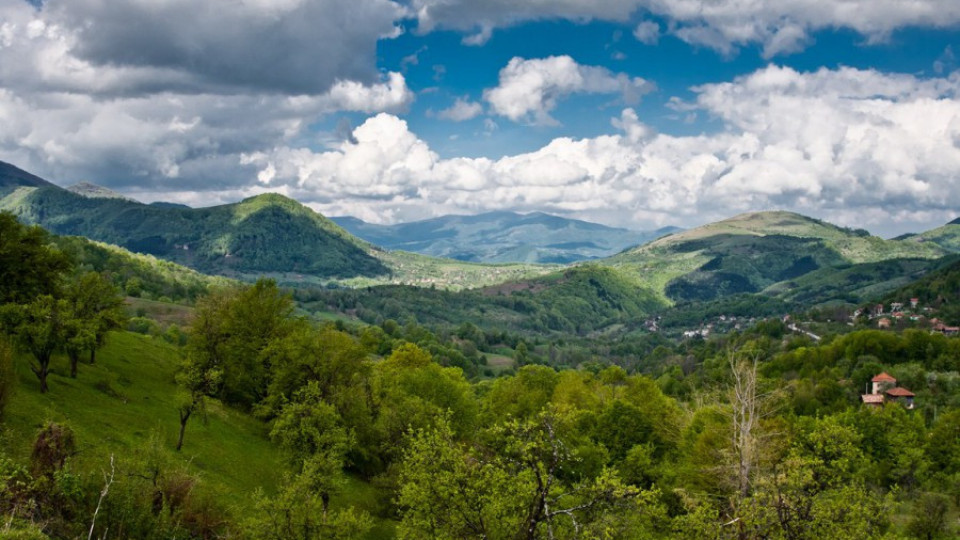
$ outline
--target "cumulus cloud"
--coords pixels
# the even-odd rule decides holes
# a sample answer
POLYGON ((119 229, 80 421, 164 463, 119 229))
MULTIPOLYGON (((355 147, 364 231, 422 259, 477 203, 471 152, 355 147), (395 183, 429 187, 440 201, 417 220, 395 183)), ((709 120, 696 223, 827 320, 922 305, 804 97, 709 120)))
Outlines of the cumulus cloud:
POLYGON ((471 32, 488 39, 495 28, 509 26, 530 20, 565 19, 576 21, 603 20, 624 22, 637 13, 648 13, 667 20, 675 35, 688 42, 731 54, 742 44, 761 43, 766 57, 798 50, 809 42, 811 32, 823 29, 847 28, 861 34, 870 42, 884 41, 896 29, 915 26, 943 28, 960 24, 960 3, 937 0, 915 0, 908 2, 900 0, 803 0, 781 1, 759 0, 610 0, 599 2, 588 0, 544 0, 517 2, 510 0, 414 0, 412 5, 422 33, 438 27, 471 32))
POLYGON ((580 65, 568 55, 526 60, 515 56, 499 73, 499 86, 484 91, 484 98, 490 105, 493 112, 516 122, 526 122, 543 125, 554 125, 558 122, 549 113, 556 107, 559 100, 573 93, 614 94, 619 93, 627 104, 636 103, 642 95, 652 90, 654 85, 638 77, 630 77, 623 73, 615 74, 606 68, 580 65))
POLYGON ((461 97, 456 99, 452 106, 439 112, 436 116, 441 119, 450 120, 456 122, 460 122, 472 119, 483 113, 483 106, 479 103, 461 97))
POLYGON ((803 73, 773 65, 730 82, 695 87, 696 100, 687 106, 722 119, 727 128, 719 133, 677 137, 653 131, 629 108, 613 121, 616 133, 587 139, 557 138, 538 151, 499 158, 441 158, 399 118, 384 113, 369 119, 354 131, 354 139, 324 153, 281 147, 250 160, 261 171, 275 171, 273 185, 284 186, 327 213, 359 213, 374 221, 417 219, 452 212, 477 212, 495 209, 544 210, 640 228, 667 223, 698 223, 726 217, 736 212, 767 208, 786 208, 823 217, 843 224, 890 232, 916 223, 927 226, 953 218, 960 201, 960 73, 935 80, 846 68, 803 73))
POLYGON ((240 155, 303 139, 308 124, 336 110, 368 113, 404 111, 414 97, 400 73, 379 74, 375 65, 376 40, 393 27, 393 20, 405 11, 389 0, 314 0, 188 2, 180 0, 105 2, 97 0, 49 0, 37 7, 21 1, 0 3, 0 157, 40 174, 67 182, 84 179, 119 188, 135 186, 144 190, 197 188, 226 190, 250 178, 252 168, 240 161, 240 155))

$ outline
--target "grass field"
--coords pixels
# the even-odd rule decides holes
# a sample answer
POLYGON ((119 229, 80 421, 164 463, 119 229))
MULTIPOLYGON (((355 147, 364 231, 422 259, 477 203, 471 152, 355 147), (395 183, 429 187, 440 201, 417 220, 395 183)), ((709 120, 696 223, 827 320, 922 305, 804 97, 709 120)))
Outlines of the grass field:
MULTIPOLYGON (((40 394, 38 381, 29 368, 27 356, 17 356, 15 393, 6 410, 0 429, 0 451, 21 462, 26 462, 37 431, 48 421, 67 422, 75 432, 77 447, 73 468, 79 471, 99 471, 108 467, 110 456, 131 460, 142 454, 152 439, 161 439, 166 461, 198 477, 206 490, 214 494, 237 516, 245 516, 252 507, 254 490, 260 488, 269 493, 273 492, 286 469, 281 455, 267 438, 268 426, 250 416, 223 406, 211 399, 207 409, 207 421, 192 418, 187 427, 183 450, 180 454, 173 451, 178 433, 177 392, 174 376, 180 350, 160 339, 127 332, 111 333, 94 366, 81 363, 77 380, 69 378, 66 358, 54 358, 48 393, 40 394)), ((355 505, 372 513, 376 505, 374 487, 358 479, 351 478, 345 493, 332 499, 333 507, 355 505)), ((393 523, 379 520, 370 538, 392 538, 393 523)))

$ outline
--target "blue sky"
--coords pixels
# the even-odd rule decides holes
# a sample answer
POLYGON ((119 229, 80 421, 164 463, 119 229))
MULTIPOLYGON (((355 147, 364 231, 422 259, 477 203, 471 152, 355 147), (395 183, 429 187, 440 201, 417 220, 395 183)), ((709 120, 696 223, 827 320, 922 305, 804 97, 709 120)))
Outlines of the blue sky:
MULTIPOLYGON (((727 81, 773 64, 805 71, 845 66, 930 77, 957 68, 956 61, 943 58, 947 50, 960 50, 960 30, 908 28, 896 31, 886 41, 869 46, 862 35, 847 29, 818 31, 810 36, 811 45, 792 53, 764 59, 760 44, 752 44, 728 55, 703 46, 689 44, 674 36, 662 35, 656 43, 644 44, 631 35, 640 20, 651 21, 666 29, 666 20, 634 17, 635 23, 548 21, 530 22, 497 31, 484 46, 463 45, 463 33, 445 30, 418 36, 415 23, 399 38, 378 42, 378 65, 382 70, 403 72, 417 96, 405 117, 411 129, 443 156, 499 157, 522 151, 535 151, 557 136, 592 137, 610 132, 610 118, 624 105, 609 96, 573 95, 563 101, 554 115, 562 124, 556 127, 509 125, 495 119, 501 129, 495 136, 482 136, 484 115, 463 124, 437 120, 434 113, 451 106, 457 98, 466 97, 480 102, 484 89, 497 86, 497 74, 512 57, 530 58, 569 55, 580 64, 598 66, 644 78, 656 84, 657 89, 634 107, 649 125, 662 132, 677 135, 691 135, 722 130, 724 125, 700 113, 692 123, 689 117, 667 107, 671 98, 692 99, 692 86, 727 81), (944 63, 940 73, 933 71, 937 61, 944 63)), ((349 115, 350 122, 362 122, 364 115, 349 115)), ((325 128, 333 130, 334 119, 328 119, 325 128)))
POLYGON ((496 210, 541 211, 637 229, 674 225, 689 227, 752 210, 787 209, 888 236, 935 227, 957 216, 960 200, 960 3, 935 0, 797 0, 789 3, 764 0, 607 0, 539 0, 519 3, 502 0, 170 0, 102 2, 98 0, 11 0, 0 5, 0 158, 64 185, 86 179, 146 201, 167 200, 196 205, 220 204, 271 190, 289 195, 328 215, 350 215, 381 223, 496 210))

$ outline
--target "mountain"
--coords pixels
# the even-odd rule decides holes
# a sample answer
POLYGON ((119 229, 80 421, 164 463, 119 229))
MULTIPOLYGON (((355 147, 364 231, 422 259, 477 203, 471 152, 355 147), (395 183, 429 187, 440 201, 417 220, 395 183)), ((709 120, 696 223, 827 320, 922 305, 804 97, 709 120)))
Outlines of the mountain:
POLYGON ((747 213, 725 220, 667 236, 601 261, 622 271, 639 285, 649 287, 671 301, 704 301, 740 293, 756 293, 781 282, 795 280, 814 271, 825 269, 820 275, 855 264, 870 263, 904 258, 936 259, 946 254, 945 250, 933 244, 887 240, 872 236, 866 231, 839 227, 826 222, 789 212, 774 211, 747 213))
POLYGON ((389 268, 371 254, 373 247, 360 241, 329 220, 297 202, 279 195, 268 194, 250 198, 238 203, 200 209, 149 205, 126 199, 87 197, 55 186, 6 164, 0 171, 0 177, 10 189, 0 200, 0 210, 10 210, 26 222, 38 224, 57 234, 83 236, 168 260, 208 273, 235 275, 281 272, 299 273, 323 278, 389 275, 389 268))
POLYGON ((0 161, 0 199, 7 196, 20 188, 28 188, 55 187, 54 184, 10 164, 0 161))
POLYGON ((454 215, 395 225, 378 225, 368 223, 353 217, 335 217, 331 219, 351 233, 369 242, 386 248, 466 261, 489 263, 520 262, 535 263, 564 263, 607 257, 628 248, 654 239, 680 229, 669 227, 653 231, 639 232, 540 213, 522 214, 511 212, 491 212, 470 216, 454 215))
POLYGON ((122 199, 133 201, 133 199, 111 190, 88 182, 82 182, 66 187, 67 190, 82 196, 89 198, 122 199))
POLYGON ((960 253, 960 217, 940 227, 915 235, 910 238, 911 241, 919 243, 933 244, 943 249, 952 253, 960 253))

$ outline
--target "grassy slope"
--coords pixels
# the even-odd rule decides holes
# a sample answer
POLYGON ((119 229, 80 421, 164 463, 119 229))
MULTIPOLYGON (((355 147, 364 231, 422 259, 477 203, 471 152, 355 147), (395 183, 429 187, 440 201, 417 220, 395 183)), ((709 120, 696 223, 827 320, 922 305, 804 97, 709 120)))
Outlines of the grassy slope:
MULTIPOLYGON (((0 441, 6 452, 21 460, 27 459, 34 434, 45 421, 68 422, 76 433, 79 451, 76 457, 80 470, 100 470, 108 464, 110 454, 133 456, 158 432, 169 449, 169 457, 197 475, 241 516, 251 507, 253 491, 260 487, 270 492, 275 489, 283 471, 282 456, 267 438, 268 426, 254 418, 212 402, 208 409, 208 423, 195 419, 188 424, 182 454, 173 452, 179 427, 176 405, 175 369, 180 353, 178 349, 161 340, 126 332, 111 334, 95 365, 81 364, 77 380, 64 376, 68 371, 65 358, 54 358, 54 375, 49 377, 50 393, 39 394, 37 380, 28 368, 28 356, 17 357, 17 387, 2 424, 4 435, 0 441)), ((374 489, 368 484, 351 479, 345 493, 333 499, 334 506, 352 504, 372 511, 376 503, 374 489)), ((382 538, 390 534, 392 524, 380 521, 370 538, 382 538)))

